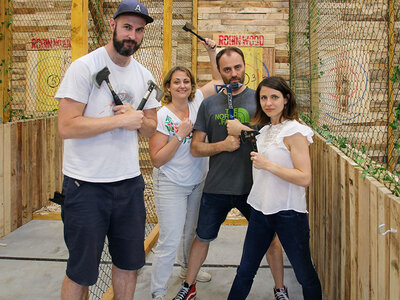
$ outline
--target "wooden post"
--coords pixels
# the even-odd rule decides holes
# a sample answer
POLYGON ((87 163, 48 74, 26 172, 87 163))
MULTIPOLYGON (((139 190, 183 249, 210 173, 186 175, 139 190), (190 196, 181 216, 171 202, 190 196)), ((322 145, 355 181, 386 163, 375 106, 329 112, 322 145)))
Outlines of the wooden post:
POLYGON ((104 0, 99 0, 95 1, 89 1, 88 6, 89 4, 89 9, 95 28, 95 35, 97 40, 96 45, 96 47, 102 46, 106 44, 107 40, 104 39, 104 35, 107 31, 107 27, 103 19, 103 6, 104 0))
POLYGON ((71 11, 71 60, 73 61, 82 56, 88 53, 88 0, 72 0, 71 11))
POLYGON ((11 119, 11 62, 12 54, 11 56, 12 38, 11 34, 12 22, 12 1, 6 0, 0 0, 0 20, 1 24, 0 41, 0 56, 1 60, 0 65, 0 123, 8 123, 11 119))
POLYGON ((394 25, 395 21, 394 16, 395 16, 394 9, 394 0, 388 0, 388 52, 389 50, 388 57, 389 55, 388 64, 388 68, 389 72, 388 77, 388 121, 387 127, 388 135, 387 149, 388 157, 388 169, 391 173, 395 162, 394 147, 394 135, 392 127, 390 125, 394 120, 394 96, 393 83, 390 79, 394 73, 394 47, 395 43, 394 32, 394 25))
POLYGON ((162 75, 163 79, 164 77, 171 67, 172 45, 172 16, 173 0, 164 0, 163 21, 163 62, 162 71, 163 77, 162 75))
MULTIPOLYGON (((198 44, 197 37, 193 35, 192 36, 192 71, 194 78, 198 79, 197 78, 197 56, 198 44)), ((197 28, 198 26, 198 2, 197 0, 193 0, 192 9, 193 14, 192 18, 192 22, 193 26, 197 28)))
POLYGON ((311 108, 311 115, 312 121, 318 124, 319 104, 319 75, 318 42, 318 35, 317 31, 318 21, 318 0, 309 0, 309 35, 310 39, 309 43, 310 67, 310 86, 311 108))

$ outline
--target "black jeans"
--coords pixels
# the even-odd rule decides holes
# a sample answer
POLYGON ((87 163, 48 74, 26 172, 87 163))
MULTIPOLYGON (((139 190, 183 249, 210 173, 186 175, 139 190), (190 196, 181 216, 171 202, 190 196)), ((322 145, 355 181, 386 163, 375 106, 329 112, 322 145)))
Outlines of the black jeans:
POLYGON ((309 226, 307 214, 297 212, 292 210, 279 212, 271 215, 265 215, 259 211, 252 209, 249 223, 244 244, 243 252, 240 264, 228 298, 230 300, 241 300, 246 298, 250 291, 253 281, 262 259, 269 246, 276 232, 293 268, 297 279, 302 286, 304 299, 306 300, 317 299, 322 299, 321 285, 317 274, 313 266, 310 253, 309 242, 309 226))

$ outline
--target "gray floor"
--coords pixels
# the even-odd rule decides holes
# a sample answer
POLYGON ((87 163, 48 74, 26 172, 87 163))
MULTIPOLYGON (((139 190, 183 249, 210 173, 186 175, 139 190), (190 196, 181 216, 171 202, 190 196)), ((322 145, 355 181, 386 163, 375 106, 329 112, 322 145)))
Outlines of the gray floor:
MULTIPOLYGON (((0 240, 0 244, 7 244, 0 247, 0 300, 51 299, 59 299, 61 283, 65 273, 66 261, 68 254, 63 241, 62 230, 62 223, 58 221, 32 221, 0 240)), ((204 269, 212 274, 213 278, 210 283, 197 283, 198 300, 222 300, 226 298, 235 275, 237 265, 240 260, 242 247, 246 226, 223 226, 217 240, 211 243, 209 254, 205 263, 204 269)), ((248 299, 273 299, 272 289, 273 285, 272 277, 264 259, 254 282, 253 287, 248 299)), ((146 266, 141 270, 134 299, 143 300, 150 300, 150 289, 151 265, 153 254, 147 256, 146 266)), ((301 288, 297 282, 290 265, 285 256, 285 283, 288 287, 290 295, 292 300, 298 300, 303 299, 301 295, 301 288)), ((181 267, 174 267, 173 274, 170 279, 167 300, 175 296, 181 284, 181 280, 178 276, 181 267)))

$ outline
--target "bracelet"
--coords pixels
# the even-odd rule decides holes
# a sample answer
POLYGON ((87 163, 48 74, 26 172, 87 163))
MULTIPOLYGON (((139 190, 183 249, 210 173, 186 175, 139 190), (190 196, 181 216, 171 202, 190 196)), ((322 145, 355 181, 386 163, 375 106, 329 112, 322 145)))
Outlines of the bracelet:
POLYGON ((175 134, 175 136, 180 143, 182 143, 183 139, 183 137, 182 139, 179 135, 175 134))

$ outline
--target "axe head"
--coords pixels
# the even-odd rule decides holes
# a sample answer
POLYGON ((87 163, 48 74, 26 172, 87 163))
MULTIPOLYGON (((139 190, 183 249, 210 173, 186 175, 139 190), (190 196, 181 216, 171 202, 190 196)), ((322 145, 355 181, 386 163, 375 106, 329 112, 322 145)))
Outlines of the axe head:
POLYGON ((226 89, 228 91, 234 89, 239 88, 244 84, 237 82, 233 83, 220 85, 215 85, 216 91, 218 93, 219 93, 224 89, 226 89))
POLYGON ((249 131, 243 130, 241 131, 241 135, 240 137, 242 142, 245 143, 250 143, 251 146, 253 151, 257 152, 257 148, 256 137, 259 133, 258 131, 254 130, 249 131))
POLYGON ((154 89, 156 92, 156 93, 155 97, 157 101, 161 101, 162 98, 164 94, 162 90, 151 80, 150 80, 146 83, 148 83, 148 91, 150 91, 150 94, 154 89))
POLYGON ((182 28, 184 30, 188 32, 192 32, 190 31, 195 29, 195 28, 192 24, 187 22, 182 28))
POLYGON ((99 88, 104 80, 108 79, 110 72, 107 66, 106 66, 97 73, 93 75, 93 81, 95 85, 99 88))

